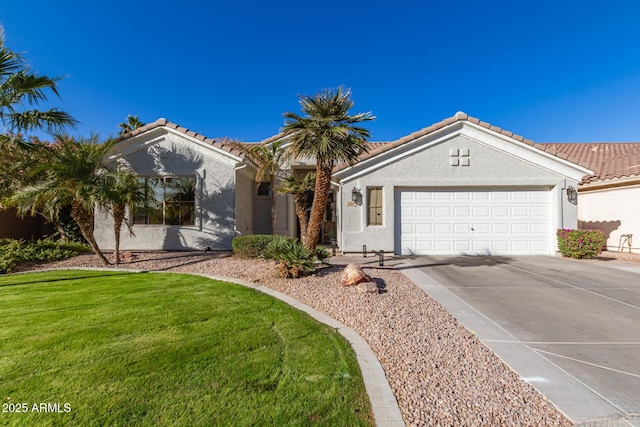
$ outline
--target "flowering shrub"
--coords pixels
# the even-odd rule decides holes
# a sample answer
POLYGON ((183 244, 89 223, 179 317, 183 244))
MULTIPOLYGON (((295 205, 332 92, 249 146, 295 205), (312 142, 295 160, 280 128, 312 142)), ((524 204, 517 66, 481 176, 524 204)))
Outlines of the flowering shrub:
POLYGON ((563 256, 579 259, 584 258, 592 258, 600 254, 605 243, 605 238, 603 232, 599 230, 582 230, 558 229, 557 233, 558 245, 559 250, 563 256))

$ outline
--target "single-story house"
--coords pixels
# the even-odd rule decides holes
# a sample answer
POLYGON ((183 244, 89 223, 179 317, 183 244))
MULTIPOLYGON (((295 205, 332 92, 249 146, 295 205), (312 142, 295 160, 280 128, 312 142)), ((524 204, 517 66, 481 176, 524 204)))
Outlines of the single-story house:
POLYGON ((595 172, 591 175, 585 176, 578 186, 578 211, 579 227, 585 229, 598 229, 605 233, 607 249, 613 251, 628 251, 640 253, 640 143, 550 143, 545 145, 549 148, 555 150, 595 172))
MULTIPOLYGON (((346 253, 376 250, 401 254, 554 254, 557 250, 556 229, 578 227, 578 208, 575 191, 594 170, 574 161, 554 145, 538 144, 500 128, 461 113, 392 142, 371 144, 371 150, 352 165, 339 165, 335 168, 332 188, 325 216, 323 239, 335 239, 341 251, 346 253)), ((256 167, 230 144, 205 137, 161 118, 127 135, 114 146, 108 161, 121 163, 148 181, 160 203, 152 213, 142 211, 129 215, 133 233, 123 229, 122 250, 228 250, 235 235, 269 233, 270 219, 268 195, 273 189, 254 183, 256 167)), ((277 195, 276 234, 297 236, 297 224, 292 197, 281 194, 277 195)), ((113 249, 112 222, 107 214, 96 215, 95 235, 102 249, 113 249)), ((310 159, 285 165, 286 173, 312 170, 315 162, 310 159)), ((284 138, 280 134, 261 142, 268 143, 284 138)))

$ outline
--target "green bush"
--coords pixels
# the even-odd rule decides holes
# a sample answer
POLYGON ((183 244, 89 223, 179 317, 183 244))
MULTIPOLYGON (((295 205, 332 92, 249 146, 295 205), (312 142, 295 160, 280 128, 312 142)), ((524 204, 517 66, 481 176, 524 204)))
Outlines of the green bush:
POLYGON ((317 247, 314 252, 314 257, 320 262, 324 264, 326 263, 326 261, 330 256, 329 252, 323 247, 317 247))
POLYGON ((582 230, 558 229, 557 233, 558 245, 559 250, 563 256, 579 259, 584 258, 592 258, 600 254, 605 243, 604 233, 599 230, 582 230))
POLYGON ((48 239, 26 242, 22 240, 6 239, 0 239, 0 274, 9 273, 17 264, 28 262, 48 262, 66 259, 82 253, 91 251, 86 245, 78 243, 63 243, 48 239))
POLYGON ((274 235, 248 235, 246 236, 238 236, 233 239, 232 244, 232 250, 236 256, 244 258, 257 258, 263 256, 264 251, 268 244, 274 240, 287 239, 287 237, 274 235))

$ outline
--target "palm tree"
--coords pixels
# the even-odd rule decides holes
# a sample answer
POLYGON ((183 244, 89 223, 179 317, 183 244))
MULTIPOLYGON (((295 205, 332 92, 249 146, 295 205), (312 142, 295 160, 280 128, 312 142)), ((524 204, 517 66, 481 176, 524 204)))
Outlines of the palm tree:
POLYGON ((0 123, 2 127, 0 131, 0 140, 13 140, 20 144, 27 145, 21 134, 36 130, 45 130, 49 132, 54 132, 62 130, 67 126, 72 126, 77 122, 67 113, 56 108, 43 111, 33 108, 42 102, 47 101, 47 91, 59 97, 56 84, 62 78, 58 77, 51 78, 33 73, 22 56, 5 46, 4 32, 0 26, 0 123))
POLYGON ((230 144, 246 155, 249 160, 256 165, 257 171, 255 179, 256 183, 269 182, 270 187, 269 192, 271 212, 271 234, 275 234, 276 222, 276 197, 275 186, 278 175, 281 170, 281 165, 286 159, 288 155, 287 149, 283 145, 285 141, 278 141, 268 144, 244 144, 236 142, 230 144))
POLYGON ((277 191, 288 194, 292 194, 294 197, 295 211, 299 221, 301 241, 304 245, 306 239, 307 227, 308 222, 307 213, 307 205, 309 197, 309 193, 314 189, 316 176, 315 173, 311 172, 303 175, 296 175, 294 174, 282 180, 277 190, 277 191))
POLYGON ((122 129, 119 131, 119 135, 124 135, 145 125, 139 120, 138 116, 133 116, 129 114, 125 122, 118 124, 118 126, 122 129))
POLYGON ((285 121, 283 131, 285 135, 291 135, 291 143, 290 149, 294 158, 310 157, 316 159, 316 180, 313 200, 305 243, 308 248, 315 249, 320 235, 326 204, 330 188, 333 165, 344 162, 353 164, 361 154, 368 152, 367 139, 370 135, 368 130, 355 124, 375 119, 371 112, 348 115, 353 103, 350 90, 342 87, 336 89, 327 89, 314 96, 300 96, 300 102, 304 116, 290 112, 284 113, 285 121))
POLYGON ((105 187, 98 193, 102 195, 100 202, 102 207, 110 210, 114 221, 114 236, 115 240, 114 257, 114 263, 117 265, 120 261, 120 241, 122 225, 126 223, 131 232, 131 226, 126 217, 126 211, 128 206, 131 212, 137 206, 146 200, 147 190, 144 180, 140 180, 135 174, 122 168, 119 168, 115 171, 109 173, 101 183, 105 187))
POLYGON ((104 181, 109 173, 101 162, 113 144, 113 139, 100 144, 97 135, 86 139, 76 139, 66 136, 59 136, 57 142, 52 146, 43 146, 38 149, 45 150, 44 160, 32 169, 31 173, 42 174, 37 183, 20 189, 9 199, 11 204, 17 208, 21 215, 34 211, 39 211, 52 218, 58 218, 62 207, 71 205, 71 217, 77 224, 84 238, 105 266, 110 264, 99 248, 93 233, 95 205, 104 203, 105 195, 103 190, 105 186, 104 181))

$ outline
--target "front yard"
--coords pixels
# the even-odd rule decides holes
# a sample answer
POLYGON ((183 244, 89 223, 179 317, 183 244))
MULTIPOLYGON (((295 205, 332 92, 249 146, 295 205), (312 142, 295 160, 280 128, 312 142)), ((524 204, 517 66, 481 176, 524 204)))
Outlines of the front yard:
POLYGON ((357 363, 349 344, 336 332, 283 303, 255 291, 227 283, 190 275, 92 271, 54 271, 0 277, 0 321, 3 326, 0 332, 0 395, 3 403, 0 424, 15 425, 373 425, 371 411, 357 363))

